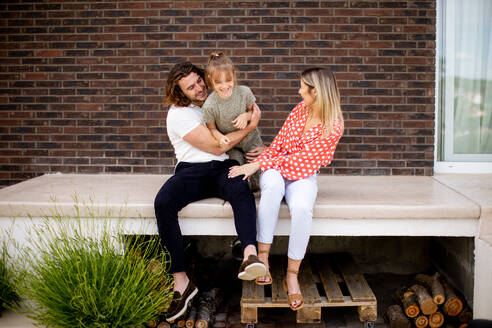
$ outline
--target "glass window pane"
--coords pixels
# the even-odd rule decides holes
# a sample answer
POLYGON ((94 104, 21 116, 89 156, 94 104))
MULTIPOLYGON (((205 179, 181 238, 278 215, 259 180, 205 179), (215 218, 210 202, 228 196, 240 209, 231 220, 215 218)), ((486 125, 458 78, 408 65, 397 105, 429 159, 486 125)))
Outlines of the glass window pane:
POLYGON ((471 0, 467 1, 453 0, 441 1, 442 17, 441 73, 440 84, 440 102, 443 131, 444 161, 492 161, 492 19, 492 0, 471 0))

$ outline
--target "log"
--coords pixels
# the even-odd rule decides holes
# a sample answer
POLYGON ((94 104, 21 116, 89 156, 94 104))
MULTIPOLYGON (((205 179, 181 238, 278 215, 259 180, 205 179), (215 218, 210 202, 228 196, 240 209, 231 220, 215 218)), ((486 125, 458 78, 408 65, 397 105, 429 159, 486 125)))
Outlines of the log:
POLYGON ((171 325, 168 323, 164 321, 162 322, 160 322, 157 327, 158 328, 171 328, 171 325))
POLYGON ((455 293, 453 289, 447 281, 443 281, 442 284, 444 288, 446 300, 443 307, 444 311, 444 313, 448 316, 454 317, 456 316, 462 311, 463 307, 463 302, 455 293))
POLYGON ((387 315, 389 323, 389 327, 392 328, 408 328, 412 327, 410 322, 403 312, 402 308, 398 305, 392 305, 388 307, 387 311, 387 315))
POLYGON ((194 298, 192 301, 191 307, 189 312, 186 318, 185 325, 186 328, 192 328, 195 326, 195 322, 197 318, 197 314, 198 310, 197 305, 198 305, 198 301, 195 300, 198 298, 194 298))
MULTIPOLYGON (((375 322, 377 319, 377 305, 363 305, 357 307, 358 316, 360 321, 363 322, 371 321, 375 322)), ((306 318, 308 318, 308 322, 312 322, 315 318, 317 318, 315 315, 318 315, 314 312, 312 312, 313 315, 309 315, 309 316, 305 313, 303 314, 306 314, 306 318)), ((321 308, 317 308, 320 310, 321 312, 321 308)))
POLYGON ((409 288, 416 294, 418 303, 423 314, 429 315, 436 312, 438 308, 436 302, 435 304, 432 298, 427 291, 426 288, 420 285, 416 284, 409 288))
POLYGON ((400 301, 401 301, 403 310, 406 315, 410 318, 414 318, 418 316, 420 312, 420 309, 417 302, 417 298, 414 292, 409 290, 403 289, 401 289, 397 291, 397 296, 400 301))
POLYGON ((444 317, 442 313, 438 311, 429 316, 429 326, 432 328, 436 328, 441 327, 444 323, 444 317))
POLYGON ((199 301, 197 319, 195 323, 195 328, 207 328, 211 326, 215 320, 215 315, 218 308, 222 299, 221 291, 217 288, 212 288, 210 291, 203 293, 199 301))
POLYGON ((436 304, 440 305, 444 303, 445 299, 445 294, 444 289, 439 279, 440 275, 436 272, 433 276, 422 274, 417 274, 415 278, 417 282, 421 283, 430 290, 433 299, 436 304))
POLYGON ((152 328, 156 328, 158 324, 158 321, 156 320, 151 320, 147 323, 147 327, 152 328))
POLYGON ((458 318, 461 323, 465 323, 468 324, 473 318, 473 314, 471 310, 468 306, 464 306, 463 310, 462 310, 458 316, 458 318))
POLYGON ((417 328, 424 328, 428 325, 429 321, 426 315, 420 315, 414 318, 414 323, 417 328))
POLYGON ((179 320, 177 323, 177 327, 180 328, 185 328, 185 323, 187 322, 183 319, 179 320))
POLYGON ((468 323, 466 323, 460 322, 459 317, 457 316, 453 317, 447 316, 445 318, 446 323, 446 327, 459 328, 464 328, 468 327, 468 323))

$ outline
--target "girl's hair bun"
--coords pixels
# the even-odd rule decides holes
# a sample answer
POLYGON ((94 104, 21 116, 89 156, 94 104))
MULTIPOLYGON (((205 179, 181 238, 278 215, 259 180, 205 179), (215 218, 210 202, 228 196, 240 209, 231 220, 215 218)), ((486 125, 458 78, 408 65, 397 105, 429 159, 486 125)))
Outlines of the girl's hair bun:
POLYGON ((208 61, 209 63, 214 60, 216 60, 220 58, 225 57, 225 54, 222 52, 212 52, 209 57, 209 61, 208 61))

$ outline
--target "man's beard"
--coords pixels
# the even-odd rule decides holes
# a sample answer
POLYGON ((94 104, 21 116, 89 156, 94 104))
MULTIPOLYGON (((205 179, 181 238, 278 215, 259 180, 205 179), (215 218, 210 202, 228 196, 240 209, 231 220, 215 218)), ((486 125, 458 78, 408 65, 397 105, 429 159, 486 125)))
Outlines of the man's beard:
POLYGON ((203 100, 196 98, 193 100, 192 101, 193 104, 201 107, 205 101, 208 95, 208 93, 206 89, 203 92, 205 96, 205 98, 203 100))

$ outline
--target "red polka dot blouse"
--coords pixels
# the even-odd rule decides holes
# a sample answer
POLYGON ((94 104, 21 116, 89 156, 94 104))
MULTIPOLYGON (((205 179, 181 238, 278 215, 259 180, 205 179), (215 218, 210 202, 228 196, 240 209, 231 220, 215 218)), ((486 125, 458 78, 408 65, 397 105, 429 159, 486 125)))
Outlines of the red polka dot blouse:
POLYGON ((322 166, 329 165, 333 157, 337 145, 343 133, 343 129, 342 122, 338 120, 335 125, 333 130, 328 137, 322 139, 322 124, 320 123, 302 134, 310 112, 306 110, 303 101, 293 109, 287 118, 280 131, 269 147, 262 152, 254 161, 260 163, 261 170, 276 169, 286 178, 290 180, 298 180, 311 176, 322 166))

